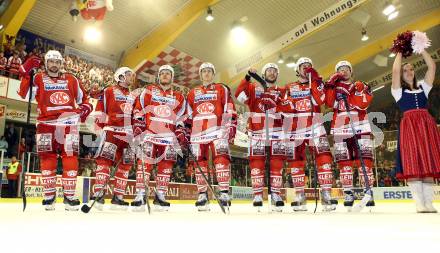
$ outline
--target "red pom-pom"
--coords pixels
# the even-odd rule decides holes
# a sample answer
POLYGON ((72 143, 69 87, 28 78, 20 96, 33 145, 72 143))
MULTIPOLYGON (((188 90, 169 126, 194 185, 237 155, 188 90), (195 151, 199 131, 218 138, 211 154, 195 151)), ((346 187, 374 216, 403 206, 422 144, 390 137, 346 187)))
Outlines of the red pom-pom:
POLYGON ((397 53, 401 53, 404 58, 411 56, 413 52, 412 46, 411 42, 412 42, 413 33, 410 31, 406 31, 406 32, 399 34, 398 35, 396 39, 394 40, 393 45, 390 51, 397 54, 397 53))

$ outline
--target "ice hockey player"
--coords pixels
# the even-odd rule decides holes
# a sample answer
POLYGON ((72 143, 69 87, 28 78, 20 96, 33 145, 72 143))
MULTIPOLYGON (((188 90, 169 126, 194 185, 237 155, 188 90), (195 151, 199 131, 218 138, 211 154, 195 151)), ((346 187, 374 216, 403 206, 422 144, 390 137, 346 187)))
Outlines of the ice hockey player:
MULTIPOLYGON (((209 153, 211 153, 217 181, 221 193, 219 199, 220 203, 224 206, 231 206, 231 199, 229 195, 229 185, 231 173, 230 156, 229 144, 232 144, 236 134, 237 116, 234 103, 228 85, 214 82, 215 70, 214 65, 208 62, 204 62, 199 68, 199 73, 202 85, 192 89, 187 95, 188 103, 187 109, 190 128, 190 147, 192 153, 197 160, 198 164, 205 175, 207 175, 208 169, 209 153)), ((207 184, 199 170, 197 168, 197 164, 193 161, 193 166, 196 170, 196 180, 199 196, 195 204, 199 211, 205 211, 209 210, 209 204, 207 190, 207 184)))
MULTIPOLYGON (((331 131, 334 136, 334 153, 336 162, 340 172, 340 179, 344 193, 344 205, 348 211, 352 211, 355 198, 352 188, 353 186, 353 166, 358 166, 359 176, 363 185, 365 185, 362 169, 359 157, 362 156, 365 166, 369 186, 372 187, 374 182, 374 177, 372 169, 373 163, 371 132, 371 127, 368 118, 367 109, 372 100, 372 94, 368 85, 360 81, 353 81, 353 72, 352 65, 347 61, 341 61, 336 64, 335 69, 336 73, 332 75, 326 83, 326 104, 333 109, 334 114, 331 124, 331 131), (355 136, 357 137, 361 155, 357 152, 355 136), (350 116, 354 126, 356 133, 353 133, 350 123, 350 116), (346 108, 343 97, 347 98, 348 108, 346 108)), ((370 207, 374 205, 374 201, 370 200, 366 205, 370 207)), ((372 192, 368 192, 369 195, 372 196, 372 192)))
POLYGON ((99 211, 103 209, 105 190, 101 191, 110 176, 110 167, 117 166, 116 171, 114 176, 115 180, 113 191, 113 197, 111 201, 111 210, 127 210, 129 203, 123 200, 125 193, 130 168, 133 166, 135 157, 134 150, 131 144, 133 139, 132 120, 132 112, 135 99, 129 90, 129 86, 135 81, 135 75, 134 71, 127 67, 120 67, 115 71, 114 78, 117 84, 104 89, 102 94, 99 98, 96 110, 94 114, 97 118, 97 125, 101 128, 100 139, 100 144, 95 156, 97 165, 96 174, 96 179, 93 187, 94 193, 91 199, 97 198, 95 206, 99 211))
MULTIPOLYGON (((146 198, 146 193, 144 181, 148 184, 153 166, 157 165, 156 186, 155 197, 153 203, 157 211, 166 211, 170 208, 170 203, 166 201, 165 197, 167 193, 170 179, 178 154, 177 150, 178 145, 175 133, 177 124, 182 125, 183 117, 186 110, 186 101, 184 95, 177 91, 173 90, 172 85, 174 78, 174 69, 169 65, 164 65, 159 68, 157 76, 158 84, 150 85, 144 89, 138 98, 135 103, 134 116, 137 120, 143 120, 145 123, 145 129, 140 136, 141 141, 141 146, 138 150, 137 161, 136 186, 137 192, 135 200, 131 204, 134 211, 141 211, 145 210, 146 198)), ((139 131, 135 130, 137 138, 139 135, 139 131)))
POLYGON ((320 106, 325 103, 325 97, 324 84, 321 77, 313 67, 312 59, 305 57, 300 57, 296 64, 297 81, 286 85, 285 90, 285 100, 281 104, 279 110, 283 112, 284 119, 283 126, 286 136, 286 154, 288 165, 291 171, 292 182, 296 192, 296 198, 291 204, 294 211, 307 211, 306 198, 304 190, 305 182, 306 149, 313 153, 314 161, 312 161, 317 170, 318 179, 321 189, 321 202, 323 207, 323 211, 331 211, 335 209, 337 204, 337 200, 331 200, 331 190, 333 177, 331 164, 332 158, 329 144, 323 124, 322 116, 320 106))
MULTIPOLYGON (((263 191, 265 176, 265 157, 266 135, 265 130, 266 118, 265 111, 268 110, 269 119, 267 121, 269 127, 270 155, 270 174, 271 196, 271 203, 273 211, 282 211, 284 204, 280 194, 282 183, 282 170, 285 159, 285 154, 284 137, 282 129, 282 121, 281 114, 277 113, 277 104, 284 95, 284 89, 275 84, 279 74, 279 69, 277 65, 273 63, 268 63, 262 69, 262 77, 267 83, 268 87, 266 91, 261 84, 251 82, 251 77, 248 73, 238 86, 235 95, 238 101, 246 104, 249 108, 250 114, 248 127, 249 126, 250 141, 249 154, 252 185, 254 196, 253 205, 259 209, 263 203, 263 191)), ((248 72, 257 73, 256 69, 250 68, 248 72)))
POLYGON ((78 165, 79 143, 79 131, 78 126, 80 121, 84 121, 93 109, 92 105, 88 102, 88 98, 79 81, 74 75, 67 73, 61 73, 60 71, 65 61, 59 51, 49 50, 44 56, 45 71, 38 73, 34 76, 32 85, 30 84, 31 76, 25 76, 23 77, 18 94, 23 98, 29 95, 30 86, 32 89, 32 97, 35 97, 38 104, 37 131, 36 138, 37 152, 40 159, 40 167, 42 176, 43 192, 43 199, 42 203, 46 210, 55 210, 56 190, 56 173, 58 162, 58 154, 61 158, 63 167, 62 183, 64 194, 64 199, 65 209, 69 211, 78 211, 80 203, 75 194, 78 165))

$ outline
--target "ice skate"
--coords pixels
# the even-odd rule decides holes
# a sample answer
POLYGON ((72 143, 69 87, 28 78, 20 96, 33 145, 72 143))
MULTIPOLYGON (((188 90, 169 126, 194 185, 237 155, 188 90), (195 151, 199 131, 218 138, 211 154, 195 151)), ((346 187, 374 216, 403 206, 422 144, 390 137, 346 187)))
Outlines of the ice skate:
POLYGON ((145 193, 138 193, 135 198, 130 204, 131 207, 133 212, 144 212, 145 210, 146 200, 146 196, 143 194, 145 193))
POLYGON ((103 211, 104 207, 105 201, 103 197, 92 196, 90 199, 90 201, 94 201, 95 199, 95 203, 93 207, 100 211, 103 211))
POLYGON ((160 192, 156 192, 155 197, 153 203, 157 211, 168 211, 169 207, 170 207, 170 203, 165 200, 165 198, 164 194, 160 192))
POLYGON ((331 198, 331 191, 329 190, 323 190, 321 193, 321 204, 323 208, 322 211, 325 212, 330 212, 336 210, 336 209, 338 202, 337 200, 331 198))
POLYGON ((258 194, 254 196, 253 203, 253 208, 254 206, 257 210, 257 212, 260 212, 263 205, 263 198, 261 194, 258 194))
POLYGON ((219 195, 219 200, 222 205, 227 207, 231 206, 231 199, 228 193, 229 192, 221 192, 220 197, 219 195))
POLYGON ((198 209, 198 211, 210 211, 209 204, 208 194, 205 192, 200 192, 197 201, 196 200, 195 205, 198 209))
MULTIPOLYGON (((362 198, 360 202, 353 206, 352 212, 359 212, 363 210, 363 208, 367 206, 369 202, 371 204, 372 199, 373 197, 373 193, 370 188, 370 190, 366 191, 363 198, 362 198)), ((374 204, 374 199, 373 202, 374 204)))
POLYGON ((42 205, 43 205, 46 211, 53 211, 55 210, 56 196, 52 196, 54 197, 50 199, 45 199, 42 201, 42 205))
POLYGON ((284 206, 284 202, 279 194, 275 193, 272 193, 271 195, 271 199, 272 211, 278 212, 282 212, 282 210, 284 206))
POLYGON ((347 191, 344 191, 344 205, 346 208, 348 212, 350 212, 352 211, 355 198, 353 191, 349 190, 345 190, 347 191))
POLYGON ((299 193, 297 193, 295 199, 296 200, 291 203, 291 207, 293 208, 293 211, 298 212, 307 211, 306 200, 305 193, 303 192, 299 193))
POLYGON ((120 197, 114 195, 111 201, 111 210, 119 210, 126 211, 128 209, 129 203, 123 200, 122 196, 120 197))
POLYGON ((63 202, 65 205, 65 210, 68 211, 78 211, 80 206, 80 201, 75 197, 71 198, 73 199, 69 199, 66 197, 65 196, 63 202))

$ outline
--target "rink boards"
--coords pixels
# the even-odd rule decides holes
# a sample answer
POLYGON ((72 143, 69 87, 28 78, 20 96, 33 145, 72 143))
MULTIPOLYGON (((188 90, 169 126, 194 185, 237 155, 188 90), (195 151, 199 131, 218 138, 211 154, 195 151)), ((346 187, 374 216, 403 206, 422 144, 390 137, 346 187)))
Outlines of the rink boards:
MULTIPOLYGON (((167 199, 172 200, 192 200, 197 199, 198 192, 195 184, 179 183, 170 183, 167 195, 167 199)), ((373 187, 375 200, 410 200, 412 197, 409 187, 373 187)), ((30 198, 41 198, 43 193, 43 188, 41 179, 41 174, 37 173, 26 173, 25 188, 26 196, 30 198)), ((94 177, 85 177, 79 176, 76 190, 77 196, 84 202, 88 202, 90 195, 94 193, 93 183, 94 185, 94 177)), ((251 187, 244 187, 232 186, 230 190, 233 200, 251 200, 253 196, 251 187)), ((136 192, 135 187, 135 180, 129 180, 127 185, 126 194, 126 199, 133 199, 136 192)), ((282 198, 288 202, 291 202, 295 196, 295 191, 291 188, 283 188, 281 192, 282 198)), ((332 189, 332 196, 337 199, 343 199, 343 193, 341 188, 332 189)), ((306 188, 306 196, 308 200, 315 200, 315 189, 306 188)), ((58 197, 62 197, 61 175, 58 175, 56 186, 58 197)), ((435 199, 440 201, 440 186, 434 186, 435 199)), ((355 194, 360 199, 363 195, 363 189, 359 188, 354 188, 355 194)), ((107 187, 107 198, 111 198, 113 192, 112 183, 107 187)), ((154 181, 150 183, 150 196, 152 196, 154 191, 155 183, 154 181)), ((264 197, 267 198, 267 188, 264 193, 264 197)))

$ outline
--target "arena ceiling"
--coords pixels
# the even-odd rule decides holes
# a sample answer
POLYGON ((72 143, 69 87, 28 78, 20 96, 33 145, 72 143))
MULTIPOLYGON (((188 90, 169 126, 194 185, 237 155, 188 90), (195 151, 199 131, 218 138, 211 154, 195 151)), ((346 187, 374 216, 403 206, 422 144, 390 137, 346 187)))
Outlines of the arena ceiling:
MULTIPOLYGON (((310 5, 310 1, 244 0, 240 1, 224 0, 212 7, 215 19, 211 24, 201 17, 174 42, 172 46, 197 58, 213 62, 220 71, 227 69, 252 55, 270 42, 283 35, 306 20, 326 9, 337 1, 332 0, 314 1, 310 5), (249 43, 239 47, 230 43, 230 29, 233 21, 247 16, 247 21, 243 23, 243 27, 250 33, 249 43)), ((381 13, 387 1, 383 0, 372 0, 363 2, 357 9, 287 49, 281 51, 261 62, 277 61, 280 52, 285 60, 289 57, 307 56, 312 58, 317 68, 322 69, 329 65, 333 65, 344 56, 364 46, 372 43, 408 24, 421 18, 433 11, 440 8, 440 1, 432 0, 413 1, 409 0, 399 0, 397 5, 401 6, 399 10, 399 16, 391 21, 387 21, 387 17, 381 13), (358 21, 363 19, 364 13, 371 16, 365 26, 370 40, 364 42, 360 40, 362 24, 358 21)), ((287 82, 295 78, 293 69, 287 68, 284 63, 281 67, 281 82, 287 82)), ((374 78, 377 73, 373 72, 370 77, 367 73, 362 73, 362 77, 367 79, 374 78)), ((237 80, 232 80, 232 86, 237 84, 237 80)))
POLYGON ((99 25, 103 34, 101 43, 93 46, 83 41, 83 33, 85 28, 95 22, 91 21, 85 21, 79 17, 77 22, 73 22, 69 12, 71 4, 71 0, 38 0, 26 19, 22 27, 24 29, 67 45, 111 59, 118 60, 123 52, 134 44, 160 24, 166 20, 184 6, 189 0, 166 0, 161 1, 153 0, 113 0, 114 10, 106 13, 105 19, 99 25))
MULTIPOLYGON (((243 74, 239 73, 230 74, 231 67, 237 65, 274 41, 290 32, 294 28, 340 1, 330 0, 315 1, 301 0, 220 0, 211 6, 215 20, 207 23, 204 12, 168 46, 200 60, 213 62, 216 66, 219 79, 235 87, 243 74), (248 41, 241 46, 231 41, 231 27, 234 22, 240 22, 248 34, 248 41)), ((333 22, 319 29, 303 39, 289 43, 287 47, 281 47, 272 54, 255 62, 254 66, 260 68, 264 62, 278 61, 280 53, 285 61, 290 57, 308 56, 312 58, 316 66, 325 76, 330 73, 335 63, 345 57, 356 58, 354 66, 357 78, 367 81, 373 80, 378 76, 390 70, 392 58, 386 59, 387 65, 380 67, 373 62, 378 54, 387 57, 389 44, 383 44, 384 37, 394 37, 402 29, 423 24, 434 43, 432 49, 438 48, 440 18, 431 14, 440 11, 440 0, 396 0, 392 1, 398 8, 399 16, 390 22, 382 12, 387 0, 345 0, 352 3, 359 2, 358 6, 333 22), (370 39, 364 42, 360 40, 363 25, 370 39), (430 22, 429 26, 424 24, 430 22)), ((23 28, 30 31, 78 48, 87 51, 118 60, 124 52, 133 47, 143 38, 147 36, 169 18, 173 18, 190 0, 173 0, 159 1, 147 0, 113 1, 114 11, 108 13, 102 24, 103 42, 98 46, 87 45, 81 38, 83 29, 89 23, 79 19, 77 23, 73 23, 68 12, 71 0, 39 0, 24 23, 23 28)), ((294 69, 280 63, 280 78, 281 84, 295 79, 294 69)))

